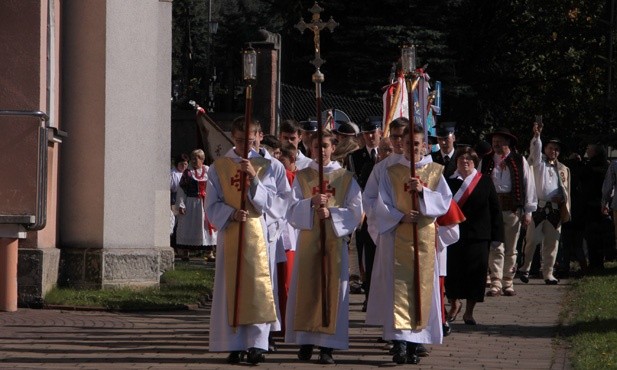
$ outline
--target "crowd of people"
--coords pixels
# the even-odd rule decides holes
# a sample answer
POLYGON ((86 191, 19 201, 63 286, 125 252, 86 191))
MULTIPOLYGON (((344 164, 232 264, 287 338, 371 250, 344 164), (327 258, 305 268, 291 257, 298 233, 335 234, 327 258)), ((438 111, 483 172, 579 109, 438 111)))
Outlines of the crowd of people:
POLYGON ((564 145, 556 138, 542 140, 542 123, 534 123, 527 157, 519 151, 517 136, 505 128, 497 128, 474 146, 456 142, 456 123, 441 122, 432 136, 402 117, 387 123, 389 136, 385 137, 381 117, 369 117, 359 126, 352 122, 337 122, 318 133, 317 121, 282 121, 279 136, 264 135, 258 122, 246 124, 243 116, 232 123, 231 135, 235 146, 208 167, 200 150, 193 151, 190 157, 179 156, 171 175, 172 206, 176 211, 175 242, 179 249, 201 248, 215 264, 215 282, 210 324, 209 351, 228 353, 227 362, 256 364, 263 361, 267 352, 276 350, 275 339, 298 345, 298 359, 309 362, 317 346, 320 364, 334 364, 333 351, 349 348, 350 245, 356 244, 366 324, 380 327, 395 364, 417 364, 428 352, 424 344, 441 344, 465 304, 462 319, 466 325, 477 325, 473 309, 487 297, 516 296, 515 277, 525 284, 539 273, 548 286, 573 273, 571 261, 577 262, 579 275, 603 269, 605 260, 616 258, 612 219, 617 221, 617 160, 609 166, 602 146, 589 145, 584 159, 574 155, 562 163, 558 158, 564 145))

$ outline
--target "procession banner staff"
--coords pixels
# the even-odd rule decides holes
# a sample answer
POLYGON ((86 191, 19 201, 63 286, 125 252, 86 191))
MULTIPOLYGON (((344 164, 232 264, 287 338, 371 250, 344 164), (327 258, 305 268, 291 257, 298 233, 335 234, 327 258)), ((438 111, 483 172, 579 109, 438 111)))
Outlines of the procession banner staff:
MULTIPOLYGON (((311 63, 317 68, 312 76, 312 81, 315 85, 317 128, 317 136, 320 143, 322 142, 323 134, 321 107, 322 103, 321 86, 325 78, 319 67, 326 62, 321 58, 320 51, 320 31, 326 28, 333 32, 338 23, 334 21, 332 17, 326 22, 321 21, 320 13, 324 10, 315 2, 312 8, 308 10, 313 14, 310 23, 305 23, 302 19, 295 26, 302 34, 307 29, 313 32, 315 56, 311 63)), ((329 327, 330 317, 328 297, 328 291, 326 249, 326 241, 325 220, 321 218, 319 222, 320 232, 321 264, 321 283, 322 305, 322 326, 329 327)), ((325 186, 323 172, 323 148, 319 144, 318 153, 318 166, 319 190, 320 194, 325 194, 325 186)))

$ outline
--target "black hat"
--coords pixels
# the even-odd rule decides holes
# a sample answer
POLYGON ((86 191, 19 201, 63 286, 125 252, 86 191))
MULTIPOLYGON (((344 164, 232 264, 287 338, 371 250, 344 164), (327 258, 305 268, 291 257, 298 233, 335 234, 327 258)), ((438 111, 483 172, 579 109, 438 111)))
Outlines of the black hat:
POLYGON ((564 149, 564 145, 560 139, 556 138, 552 138, 543 143, 544 145, 544 146, 550 143, 552 143, 558 145, 562 151, 564 149))
POLYGON ((317 131, 317 121, 315 120, 310 119, 305 121, 300 122, 301 129, 304 131, 310 132, 314 132, 317 131))
POLYGON ((382 117, 378 116, 371 116, 373 117, 368 117, 362 124, 361 128, 361 132, 371 132, 381 128, 382 126, 382 117))
POLYGON ((336 121, 335 124, 335 128, 333 132, 340 135, 351 136, 356 136, 359 132, 357 125, 353 124, 352 122, 336 121))
POLYGON ((516 146, 517 142, 517 138, 511 133, 509 129, 501 127, 496 129, 491 133, 487 135, 487 141, 491 142, 494 135, 498 135, 503 136, 509 139, 510 139, 510 147, 512 148, 516 146))
POLYGON ((439 124, 438 124, 435 129, 435 137, 446 137, 455 132, 456 122, 443 122, 439 124))
POLYGON ((476 145, 474 149, 478 155, 479 157, 483 157, 491 153, 492 151, 492 145, 486 141, 482 140, 476 144, 476 145))

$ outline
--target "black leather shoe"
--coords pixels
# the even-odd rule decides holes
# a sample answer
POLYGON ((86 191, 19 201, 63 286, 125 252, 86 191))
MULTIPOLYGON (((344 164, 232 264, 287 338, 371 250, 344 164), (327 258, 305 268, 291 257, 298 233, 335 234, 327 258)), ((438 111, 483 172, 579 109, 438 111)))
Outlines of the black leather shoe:
POLYGON ((475 319, 467 319, 463 318, 465 324, 468 325, 477 325, 477 321, 476 323, 475 319))
POLYGON ((320 348, 320 353, 318 362, 321 364, 335 364, 335 363, 332 357, 332 352, 333 352, 332 348, 329 348, 324 347, 320 348))
POLYGON ((529 272, 522 272, 519 277, 520 281, 526 284, 529 283, 529 272))
POLYGON ((420 357, 414 354, 408 354, 406 360, 408 364, 418 364, 420 361, 420 357))
POLYGON ((321 364, 335 364, 335 362, 330 354, 324 353, 320 353, 318 362, 321 364))
POLYGON ((398 341, 393 341, 393 347, 392 351, 393 353, 392 361, 397 364, 405 364, 407 361, 407 347, 406 342, 396 340, 398 341))
POLYGON ((275 340, 271 337, 268 340, 268 351, 269 353, 276 352, 277 350, 277 348, 275 340))
POLYGON ((429 353, 426 347, 422 344, 415 344, 415 354, 420 357, 428 357, 429 355, 429 353))
POLYGON ((449 325, 449 324, 446 323, 442 325, 443 332, 443 336, 445 337, 451 334, 452 329, 451 328, 449 325))
POLYGON ((265 361, 265 357, 264 353, 265 351, 261 349, 252 347, 248 350, 247 357, 247 362, 254 364, 254 365, 265 361))
POLYGON ((421 346, 424 350, 427 356, 428 352, 425 347, 421 344, 411 343, 407 343, 406 356, 406 362, 409 364, 417 364, 420 362, 420 358, 418 354, 418 348, 421 346))
POLYGON ((226 360, 228 364, 236 364, 240 362, 241 360, 241 351, 232 351, 228 356, 226 360))
POLYGON ((313 345, 301 345, 297 355, 300 360, 303 361, 308 361, 311 359, 313 350, 313 345))
POLYGON ((548 279, 546 279, 544 280, 546 285, 556 285, 558 284, 558 280, 554 279, 556 280, 548 279))

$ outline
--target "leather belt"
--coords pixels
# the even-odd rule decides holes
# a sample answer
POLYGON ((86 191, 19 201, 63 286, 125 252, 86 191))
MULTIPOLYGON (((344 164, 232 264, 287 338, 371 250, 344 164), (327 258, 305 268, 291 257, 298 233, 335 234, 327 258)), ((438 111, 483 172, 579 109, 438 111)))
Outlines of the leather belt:
POLYGON ((518 207, 515 200, 514 195, 513 197, 511 193, 499 193, 497 194, 498 198, 498 201, 501 207, 502 211, 511 211, 513 212, 517 211, 518 207))
POLYGON ((553 209, 559 209, 560 205, 556 202, 542 200, 538 200, 538 208, 543 208, 547 206, 549 204, 551 205, 553 209))

